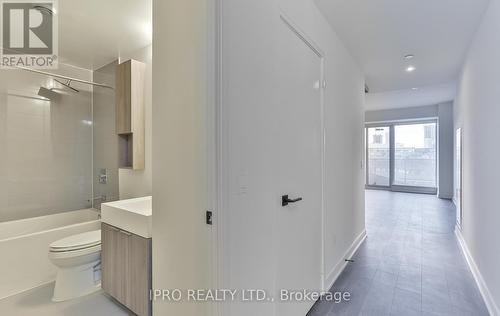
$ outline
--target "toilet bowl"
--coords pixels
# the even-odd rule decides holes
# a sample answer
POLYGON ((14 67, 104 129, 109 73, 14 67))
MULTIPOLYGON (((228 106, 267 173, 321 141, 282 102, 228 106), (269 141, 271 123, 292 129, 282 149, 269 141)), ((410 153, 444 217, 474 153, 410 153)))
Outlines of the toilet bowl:
POLYGON ((53 297, 52 300, 57 302, 61 301, 65 301, 92 293, 100 289, 101 271, 100 262, 101 254, 101 230, 96 230, 70 236, 53 242, 50 247, 48 256, 52 263, 58 268, 53 297))

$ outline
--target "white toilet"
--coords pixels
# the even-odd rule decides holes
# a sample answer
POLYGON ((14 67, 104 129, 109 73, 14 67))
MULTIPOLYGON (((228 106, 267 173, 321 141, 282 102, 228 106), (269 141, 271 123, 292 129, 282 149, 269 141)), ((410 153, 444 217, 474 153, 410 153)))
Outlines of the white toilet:
POLYGON ((100 289, 101 271, 101 230, 96 230, 70 236, 56 241, 51 244, 48 256, 52 263, 58 267, 56 281, 52 300, 56 302, 69 300, 75 298, 92 293, 100 289))

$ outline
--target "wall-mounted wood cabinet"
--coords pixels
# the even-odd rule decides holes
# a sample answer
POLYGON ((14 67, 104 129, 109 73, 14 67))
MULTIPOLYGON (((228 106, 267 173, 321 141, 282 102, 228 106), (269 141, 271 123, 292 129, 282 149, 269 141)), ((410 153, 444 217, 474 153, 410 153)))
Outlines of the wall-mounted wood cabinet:
POLYGON ((102 234, 101 243, 102 250, 101 254, 102 264, 102 286, 103 290, 136 314, 141 316, 151 315, 151 301, 149 297, 152 285, 151 272, 151 238, 145 238, 119 229, 108 224, 102 223, 101 234, 102 234))
POLYGON ((135 60, 129 60, 116 66, 116 79, 115 91, 116 113, 116 132, 119 138, 119 168, 144 169, 145 153, 145 125, 144 102, 144 92, 145 64, 135 60))

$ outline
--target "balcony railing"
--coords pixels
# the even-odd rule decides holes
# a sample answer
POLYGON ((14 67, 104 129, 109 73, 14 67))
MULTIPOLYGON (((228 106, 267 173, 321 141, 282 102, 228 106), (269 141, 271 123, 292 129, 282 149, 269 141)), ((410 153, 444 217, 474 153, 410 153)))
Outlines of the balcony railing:
MULTIPOLYGON (((395 156, 394 184, 404 186, 432 187, 436 187, 436 152, 432 149, 403 148, 405 149, 396 149, 395 156)), ((377 149, 369 149, 368 162, 369 171, 368 176, 368 185, 374 185, 389 186, 390 168, 389 149, 377 149)))

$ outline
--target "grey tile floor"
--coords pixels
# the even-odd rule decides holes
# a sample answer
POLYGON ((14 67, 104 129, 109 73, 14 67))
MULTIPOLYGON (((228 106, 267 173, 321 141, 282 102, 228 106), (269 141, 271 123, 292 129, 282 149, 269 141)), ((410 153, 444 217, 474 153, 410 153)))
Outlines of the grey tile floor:
POLYGON ((351 293, 351 301, 336 304, 332 302, 318 301, 307 316, 360 315, 368 315, 372 316, 387 315, 407 316, 416 315, 472 315, 477 316, 489 314, 460 249, 454 233, 455 213, 453 204, 449 201, 439 199, 435 196, 370 190, 366 190, 366 220, 367 238, 353 257, 355 262, 349 263, 330 291, 347 291, 351 293))
POLYGON ((0 300, 0 315, 5 316, 130 316, 135 315, 130 312, 116 303, 101 291, 82 297, 68 301, 55 303, 51 301, 54 284, 50 283, 16 295, 0 300))

